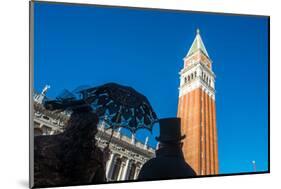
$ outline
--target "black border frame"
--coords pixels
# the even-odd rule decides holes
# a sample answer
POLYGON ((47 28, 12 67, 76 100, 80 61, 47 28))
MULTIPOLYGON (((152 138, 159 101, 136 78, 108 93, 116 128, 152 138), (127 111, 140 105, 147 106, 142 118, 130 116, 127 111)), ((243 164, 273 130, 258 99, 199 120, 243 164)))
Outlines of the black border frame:
POLYGON ((86 186, 104 184, 129 183, 141 182, 154 181, 177 180, 178 179, 201 178, 218 177, 230 176, 249 175, 263 174, 270 173, 270 15, 260 15, 246 14, 230 13, 201 11, 183 10, 172 9, 156 8, 139 7, 115 5, 107 5, 84 3, 78 3, 60 2, 52 1, 31 0, 29 3, 29 188, 37 188, 37 186, 34 186, 34 166, 33 148, 34 144, 33 122, 33 108, 32 104, 33 100, 32 98, 33 88, 33 82, 34 70, 33 68, 34 62, 34 4, 35 2, 49 4, 56 4, 74 6, 87 6, 107 8, 116 8, 146 10, 154 11, 154 10, 166 12, 176 12, 210 14, 229 16, 239 16, 260 17, 264 17, 268 19, 268 89, 268 126, 268 171, 252 172, 248 172, 232 173, 211 175, 197 176, 193 177, 175 178, 160 179, 156 180, 152 179, 146 180, 119 181, 112 181, 99 183, 89 184, 66 185, 46 186, 38 186, 41 188, 46 188, 76 186, 86 186))

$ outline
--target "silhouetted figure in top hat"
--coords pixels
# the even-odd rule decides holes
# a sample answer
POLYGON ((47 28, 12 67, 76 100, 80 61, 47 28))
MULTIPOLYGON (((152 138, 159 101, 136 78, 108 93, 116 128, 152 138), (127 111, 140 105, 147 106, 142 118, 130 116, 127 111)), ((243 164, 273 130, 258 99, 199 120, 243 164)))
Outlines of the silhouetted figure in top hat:
POLYGON ((180 118, 169 118, 165 119, 159 119, 160 127, 160 136, 155 138, 159 143, 159 148, 156 152, 156 158, 154 158, 145 163, 140 171, 138 178, 140 180, 153 180, 162 179, 181 178, 192 177, 196 176, 195 171, 185 162, 184 157, 182 151, 182 144, 181 140, 185 138, 185 135, 181 137, 180 124, 180 118))

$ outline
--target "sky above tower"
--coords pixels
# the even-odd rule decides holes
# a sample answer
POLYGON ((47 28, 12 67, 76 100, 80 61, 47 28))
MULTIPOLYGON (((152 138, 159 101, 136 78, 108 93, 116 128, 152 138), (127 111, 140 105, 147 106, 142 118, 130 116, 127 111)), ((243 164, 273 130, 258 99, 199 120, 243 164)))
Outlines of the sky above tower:
MULTIPOLYGON (((179 73, 183 66, 183 59, 189 50, 196 35, 196 29, 200 27, 200 34, 203 38, 205 47, 212 61, 213 70, 216 76, 216 99, 219 157, 219 173, 230 173, 249 172, 253 171, 253 159, 257 171, 266 171, 268 164, 268 45, 268 21, 266 17, 212 14, 203 13, 170 11, 96 7, 92 6, 48 4, 35 2, 34 55, 34 89, 39 92, 48 84, 52 87, 47 92, 48 97, 55 98, 63 89, 74 90, 77 86, 84 85, 98 86, 108 82, 115 82, 125 85, 131 86, 146 96, 151 103, 159 118, 176 117, 178 101, 179 73)), ((159 132, 159 126, 156 124, 152 134, 144 130, 137 133, 137 139, 144 142, 146 135, 150 136, 149 144, 154 147, 156 143, 154 138, 159 132)))

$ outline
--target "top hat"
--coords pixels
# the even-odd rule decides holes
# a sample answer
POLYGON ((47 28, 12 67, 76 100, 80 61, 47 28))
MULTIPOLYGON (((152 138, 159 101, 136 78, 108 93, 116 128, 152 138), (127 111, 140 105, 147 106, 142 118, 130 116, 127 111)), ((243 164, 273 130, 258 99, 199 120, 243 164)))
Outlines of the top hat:
POLYGON ((156 140, 162 142, 172 142, 179 141, 185 138, 185 135, 181 135, 181 119, 179 118, 164 118, 166 119, 161 119, 159 120, 160 128, 160 135, 159 137, 155 137, 156 140))

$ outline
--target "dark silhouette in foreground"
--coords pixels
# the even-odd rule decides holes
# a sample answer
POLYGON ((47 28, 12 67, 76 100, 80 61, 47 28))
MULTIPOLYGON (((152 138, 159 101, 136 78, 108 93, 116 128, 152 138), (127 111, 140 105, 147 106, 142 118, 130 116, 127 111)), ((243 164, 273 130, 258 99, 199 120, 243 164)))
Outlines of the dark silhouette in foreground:
POLYGON ((181 136, 180 127, 180 118, 170 118, 166 119, 159 119, 160 127, 160 136, 155 139, 159 141, 159 148, 156 152, 156 158, 154 158, 145 163, 140 171, 138 178, 140 180, 151 180, 181 178, 193 177, 197 175, 194 170, 185 162, 184 157, 182 151, 182 144, 181 140, 185 138, 185 136, 181 136))
POLYGON ((98 87, 82 88, 78 87, 75 91, 79 94, 79 98, 68 90, 64 90, 55 100, 46 100, 43 105, 47 110, 58 111, 73 110, 74 112, 71 117, 64 133, 53 136, 43 136, 35 137, 34 146, 34 150, 35 154, 34 159, 34 181, 36 187, 51 186, 78 185, 85 184, 102 183, 106 181, 105 176, 105 166, 109 156, 109 144, 113 135, 113 130, 119 127, 124 127, 128 129, 133 133, 140 128, 145 128, 151 131, 153 125, 158 119, 147 98, 143 95, 132 88, 127 86, 123 86, 116 83, 108 83, 98 87), (106 147, 102 152, 99 148, 95 146, 95 135, 97 131, 98 118, 103 118, 112 130, 111 136, 106 147))
POLYGON ((34 187, 75 185, 99 183, 103 183, 106 181, 105 172, 105 168, 106 158, 104 154, 95 144, 95 135, 97 132, 98 116, 86 109, 84 110, 74 111, 69 120, 65 131, 61 134, 49 136, 37 136, 34 140, 34 187))

